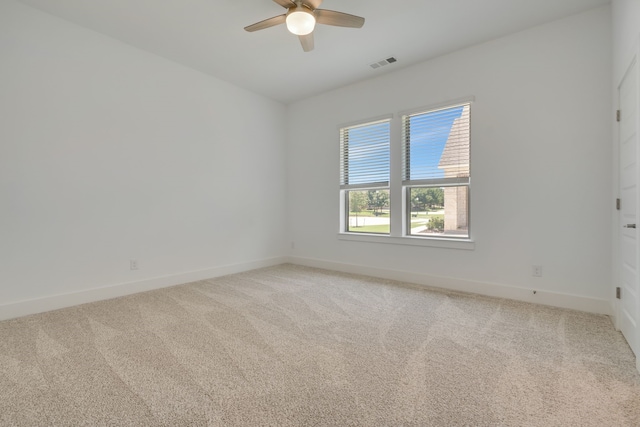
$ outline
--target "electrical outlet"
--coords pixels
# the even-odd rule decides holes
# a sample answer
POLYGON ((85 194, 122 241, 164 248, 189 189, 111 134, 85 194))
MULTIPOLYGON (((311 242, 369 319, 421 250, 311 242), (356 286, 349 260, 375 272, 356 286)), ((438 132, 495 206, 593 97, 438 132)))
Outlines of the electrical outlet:
POLYGON ((295 249, 295 242, 292 241, 291 244, 291 249, 295 249))
POLYGON ((130 270, 138 270, 139 267, 138 262, 137 260, 133 259, 131 260, 130 261, 130 270))
POLYGON ((537 277, 542 277, 542 266, 538 265, 533 265, 532 268, 532 276, 537 277))

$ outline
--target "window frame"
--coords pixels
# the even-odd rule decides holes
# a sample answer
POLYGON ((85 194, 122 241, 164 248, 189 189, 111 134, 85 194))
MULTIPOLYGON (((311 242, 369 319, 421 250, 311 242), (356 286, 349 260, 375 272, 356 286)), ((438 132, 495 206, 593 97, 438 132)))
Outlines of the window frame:
POLYGON ((402 169, 402 191, 405 202, 404 207, 403 235, 426 239, 442 239, 471 240, 471 234, 471 149, 471 105, 474 99, 466 99, 448 103, 444 103, 434 106, 414 109, 400 113, 399 118, 401 123, 402 169), (407 122, 410 118, 457 108, 459 107, 468 107, 468 129, 469 133, 468 158, 468 177, 450 177, 410 179, 411 167, 410 162, 411 142, 406 131, 411 129, 407 122), (466 222, 467 231, 466 235, 458 236, 454 234, 438 235, 433 234, 420 236, 411 233, 411 199, 409 195, 412 188, 446 188, 450 187, 466 187, 466 222))
MULTIPOLYGON (((474 250, 475 246, 471 226, 471 189, 472 151, 470 141, 469 148, 469 179, 462 183, 449 179, 448 182, 408 185, 403 184, 403 171, 405 159, 403 150, 405 142, 402 133, 402 116, 412 115, 469 104, 470 108, 475 101, 475 97, 470 96, 456 99, 376 117, 349 122, 337 126, 339 132, 346 127, 362 125, 385 119, 390 120, 390 177, 388 189, 390 198, 390 234, 385 234, 356 232, 348 231, 349 207, 347 190, 340 188, 339 217, 340 221, 337 239, 344 241, 360 242, 466 250, 474 250), (409 188, 442 187, 449 186, 467 186, 467 206, 468 236, 435 236, 431 235, 419 236, 410 234, 411 202, 408 197, 409 188)), ((470 140, 473 139, 471 112, 470 117, 469 130, 470 140)), ((360 188, 355 190, 367 190, 370 188, 360 188)), ((370 189, 382 189, 376 186, 370 189)))
MULTIPOLYGON (((343 124, 338 126, 340 145, 340 191, 341 199, 340 208, 342 213, 341 217, 340 233, 360 235, 369 235, 386 237, 391 235, 391 223, 389 233, 363 232, 349 231, 349 212, 350 214, 349 191, 387 190, 391 195, 391 149, 393 136, 392 125, 394 115, 385 115, 369 119, 343 124), (369 125, 373 125, 388 122, 389 129, 388 140, 389 159, 388 163, 389 173, 388 181, 380 181, 374 180, 364 183, 350 184, 348 157, 345 160, 345 152, 343 132, 347 130, 365 127, 369 125), (345 176, 345 170, 347 171, 345 176)), ((389 202, 389 216, 391 219, 391 202, 389 202)))

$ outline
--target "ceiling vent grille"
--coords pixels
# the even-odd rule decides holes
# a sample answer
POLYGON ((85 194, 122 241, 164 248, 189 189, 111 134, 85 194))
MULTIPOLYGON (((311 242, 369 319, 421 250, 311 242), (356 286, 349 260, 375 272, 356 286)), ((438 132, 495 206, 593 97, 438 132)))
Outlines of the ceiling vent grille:
POLYGON ((371 64, 370 65, 371 68, 375 69, 394 63, 398 60, 394 57, 389 57, 389 58, 378 61, 371 64))

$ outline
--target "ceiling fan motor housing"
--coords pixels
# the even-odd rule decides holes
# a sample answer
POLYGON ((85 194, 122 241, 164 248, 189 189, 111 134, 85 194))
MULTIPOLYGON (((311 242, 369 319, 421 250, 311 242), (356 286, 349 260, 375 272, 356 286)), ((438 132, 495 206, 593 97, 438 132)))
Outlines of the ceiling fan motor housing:
POLYGON ((294 34, 301 36, 310 34, 314 30, 316 21, 315 15, 310 8, 298 2, 295 7, 289 8, 286 15, 286 19, 287 29, 294 34))

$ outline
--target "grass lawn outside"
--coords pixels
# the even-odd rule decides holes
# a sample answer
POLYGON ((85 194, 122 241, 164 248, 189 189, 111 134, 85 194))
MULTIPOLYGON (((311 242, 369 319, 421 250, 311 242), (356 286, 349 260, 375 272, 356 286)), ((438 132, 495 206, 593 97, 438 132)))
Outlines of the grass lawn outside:
MULTIPOLYGON (((365 225, 351 226, 348 231, 356 233, 367 233, 388 234, 390 231, 390 224, 384 224, 366 225, 366 221, 361 221, 365 217, 375 217, 371 211, 366 211, 367 215, 362 215, 363 212, 358 213, 358 223, 360 224, 365 223, 365 225)), ((418 228, 427 226, 431 218, 439 218, 444 220, 444 214, 440 213, 425 213, 421 212, 415 217, 411 217, 411 227, 412 231, 418 228)), ((350 219, 355 223, 356 219, 356 215, 352 212, 350 215, 350 219)), ((388 213, 382 214, 376 218, 388 218, 388 213)))
POLYGON ((349 216, 354 218, 357 216, 358 218, 363 217, 389 217, 389 211, 386 211, 378 212, 378 215, 374 215, 374 212, 371 210, 367 210, 365 211, 361 211, 356 214, 356 213, 351 211, 349 216))
MULTIPOLYGON (((385 211, 380 215, 374 215, 372 210, 358 212, 357 216, 354 212, 349 212, 349 222, 355 225, 357 220, 358 226, 349 226, 349 233, 364 233, 385 234, 389 234, 390 226, 388 222, 369 225, 368 226, 366 218, 376 218, 380 220, 389 219, 389 212, 385 211)), ((444 221, 444 213, 441 209, 437 211, 429 212, 413 212, 411 215, 411 229, 413 233, 417 229, 424 228, 428 225, 432 218, 438 218, 444 221)))
POLYGON ((390 224, 382 224, 380 225, 361 226, 357 227, 350 227, 349 232, 364 233, 383 233, 388 234, 390 231, 390 224))

